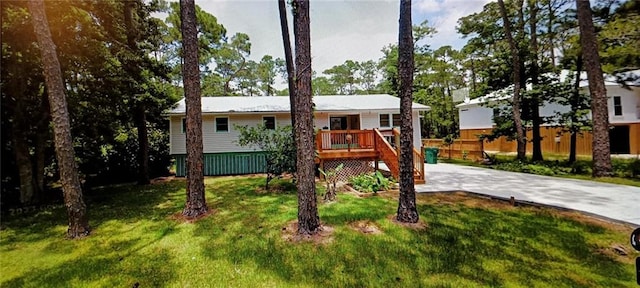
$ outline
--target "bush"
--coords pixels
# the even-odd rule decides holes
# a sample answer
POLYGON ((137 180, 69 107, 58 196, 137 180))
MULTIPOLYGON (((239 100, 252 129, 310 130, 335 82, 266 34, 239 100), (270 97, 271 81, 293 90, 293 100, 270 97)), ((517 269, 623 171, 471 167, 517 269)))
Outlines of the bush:
POLYGON ((379 170, 374 173, 368 173, 355 176, 349 179, 349 183, 357 190, 363 192, 372 192, 377 193, 377 191, 385 190, 389 189, 392 183, 390 180, 383 176, 379 170))
POLYGON ((634 159, 629 165, 629 171, 631 172, 631 176, 634 177, 640 177, 640 159, 634 159))
POLYGON ((267 174, 265 189, 268 190, 270 181, 275 178, 280 176, 285 173, 289 173, 293 174, 296 170, 296 158, 295 143, 292 135, 293 131, 291 126, 280 126, 273 130, 268 129, 261 124, 256 127, 234 125, 234 128, 239 131, 238 141, 237 142, 240 146, 258 148, 267 154, 265 155, 266 165, 265 170, 267 174))

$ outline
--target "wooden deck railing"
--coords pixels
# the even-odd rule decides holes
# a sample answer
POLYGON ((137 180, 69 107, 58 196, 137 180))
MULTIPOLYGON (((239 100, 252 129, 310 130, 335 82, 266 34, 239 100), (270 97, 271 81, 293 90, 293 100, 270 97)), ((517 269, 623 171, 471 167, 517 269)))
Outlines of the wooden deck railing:
POLYGON ((383 160, 389 169, 392 175, 395 179, 399 179, 399 170, 398 155, 395 149, 386 141, 384 137, 377 128, 375 131, 375 136, 374 141, 376 149, 379 153, 381 161, 383 160))
POLYGON ((424 149, 420 149, 420 151, 417 151, 414 146, 413 152, 414 174, 414 178, 425 181, 424 160, 424 149))
POLYGON ((373 130, 332 130, 328 131, 322 130, 316 134, 316 146, 319 152, 326 150, 341 150, 364 149, 374 149, 374 135, 373 130))
MULTIPOLYGON (((318 131, 316 138, 316 147, 323 160, 335 159, 351 159, 359 157, 363 159, 378 159, 384 161, 394 179, 399 179, 399 140, 400 131, 394 128, 389 130, 381 131, 377 129, 369 130, 342 130, 318 131)), ((424 183, 425 178, 424 167, 424 154, 422 149, 418 150, 414 148, 413 152, 414 164, 414 179, 416 179, 416 183, 424 183)))

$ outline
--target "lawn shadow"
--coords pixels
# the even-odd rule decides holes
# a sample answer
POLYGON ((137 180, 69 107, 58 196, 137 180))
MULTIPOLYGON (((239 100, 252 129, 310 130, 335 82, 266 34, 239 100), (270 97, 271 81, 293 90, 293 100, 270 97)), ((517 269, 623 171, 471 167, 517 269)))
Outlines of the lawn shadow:
POLYGON ((208 239, 200 243, 204 257, 257 268, 260 273, 276 276, 287 283, 314 286, 364 286, 378 287, 414 285, 421 286, 441 285, 462 286, 475 285, 498 286, 511 285, 536 286, 554 283, 574 287, 590 286, 594 283, 620 285, 633 280, 630 267, 609 256, 600 254, 585 234, 598 234, 607 231, 600 227, 529 210, 469 207, 454 203, 418 204, 420 216, 428 225, 428 229, 414 230, 392 224, 387 218, 397 207, 395 201, 382 197, 359 198, 344 194, 339 195, 338 202, 327 205, 319 204, 321 222, 336 228, 334 241, 327 245, 315 245, 311 243, 292 243, 282 240, 280 230, 289 221, 295 219, 297 208, 295 195, 269 194, 256 194, 252 188, 255 183, 225 183, 237 189, 233 194, 218 195, 220 209, 229 211, 208 224, 199 226, 193 234, 208 239), (382 233, 377 235, 366 235, 354 232, 348 225, 356 221, 371 221, 381 227, 382 233), (234 243, 232 248, 222 247, 223 243, 234 243), (576 272, 563 272, 568 265, 576 272))
MULTIPOLYGON (((167 250, 160 250, 153 253, 135 253, 128 256, 130 257, 107 255, 111 253, 89 253, 52 267, 34 269, 23 275, 2 283, 2 287, 59 287, 82 286, 97 282, 101 287, 118 287, 139 285, 141 287, 158 287, 163 286, 176 275, 172 262, 172 255, 167 250)), ((132 245, 130 243, 122 245, 132 245)))

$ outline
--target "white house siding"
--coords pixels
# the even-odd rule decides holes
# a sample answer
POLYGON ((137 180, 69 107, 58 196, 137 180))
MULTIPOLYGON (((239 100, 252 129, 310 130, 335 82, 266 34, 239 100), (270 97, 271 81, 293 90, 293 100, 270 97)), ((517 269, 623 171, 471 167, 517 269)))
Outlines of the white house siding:
MULTIPOLYGON (((245 125, 254 126, 262 123, 263 114, 224 114, 214 115, 208 114, 203 116, 203 147, 204 153, 246 152, 257 150, 250 147, 242 147, 237 144, 239 133, 234 127, 234 125, 245 125), (215 117, 229 117, 229 132, 215 132, 215 117)), ((170 116, 171 128, 170 154, 186 154, 186 144, 185 133, 182 133, 181 123, 182 116, 170 116)), ((290 114, 270 113, 263 116, 275 116, 277 125, 281 126, 290 124, 290 114)))
MULTIPOLYGON (((640 88, 634 87, 628 89, 617 86, 607 86, 609 118, 610 124, 636 123, 640 123, 640 88), (620 116, 614 116, 614 103, 613 96, 621 96, 622 111, 624 113, 620 116)), ((460 130, 492 128, 494 124, 492 119, 493 113, 492 108, 485 107, 478 105, 471 105, 467 106, 459 107, 460 130)), ((564 113, 570 110, 569 106, 546 102, 541 106, 540 113, 540 117, 547 117, 554 116, 558 112, 564 113)), ((584 93, 588 93, 588 89, 585 89, 584 93)), ((548 123, 545 125, 552 125, 555 123, 548 123)), ((589 119, 592 116, 588 114, 589 119)))
POLYGON ((485 107, 477 105, 470 105, 472 106, 459 107, 459 122, 460 130, 473 129, 478 129, 491 128, 493 125, 493 108, 485 107))
POLYGON ((609 120, 611 124, 622 123, 636 123, 640 122, 640 88, 636 87, 633 87, 629 89, 617 86, 607 86, 608 103, 609 111, 609 120), (614 103, 613 96, 621 96, 622 112, 622 116, 614 116, 614 103))
MULTIPOLYGON (((234 129, 234 125, 257 125, 262 122, 262 116, 275 116, 277 125, 280 126, 290 124, 290 113, 273 113, 257 114, 207 114, 203 115, 203 139, 204 153, 247 152, 256 151, 256 149, 248 147, 241 147, 237 145, 237 140, 239 135, 238 131, 234 129), (215 132, 215 117, 229 117, 229 132, 215 132)), ((388 110, 390 111, 361 111, 339 112, 317 112, 314 118, 314 123, 315 129, 321 129, 329 126, 329 116, 350 115, 356 114, 360 116, 360 129, 370 129, 379 128, 379 113, 398 113, 398 111, 388 110)), ((186 154, 186 146, 185 133, 182 133, 182 118, 185 116, 170 116, 170 154, 174 155, 179 154, 186 154)), ((414 139, 414 147, 421 147, 419 112, 415 111, 413 113, 414 139)))

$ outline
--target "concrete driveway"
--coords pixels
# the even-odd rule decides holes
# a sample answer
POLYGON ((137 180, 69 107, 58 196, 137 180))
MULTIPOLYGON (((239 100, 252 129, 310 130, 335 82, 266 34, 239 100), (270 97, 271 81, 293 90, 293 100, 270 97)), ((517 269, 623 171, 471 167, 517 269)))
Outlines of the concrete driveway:
POLYGON ((425 164, 426 184, 416 185, 416 192, 422 193, 448 191, 465 191, 506 198, 513 196, 517 200, 521 200, 572 209, 594 214, 604 217, 633 224, 640 225, 640 187, 610 184, 583 180, 577 180, 504 171, 442 163, 437 164, 425 164))

